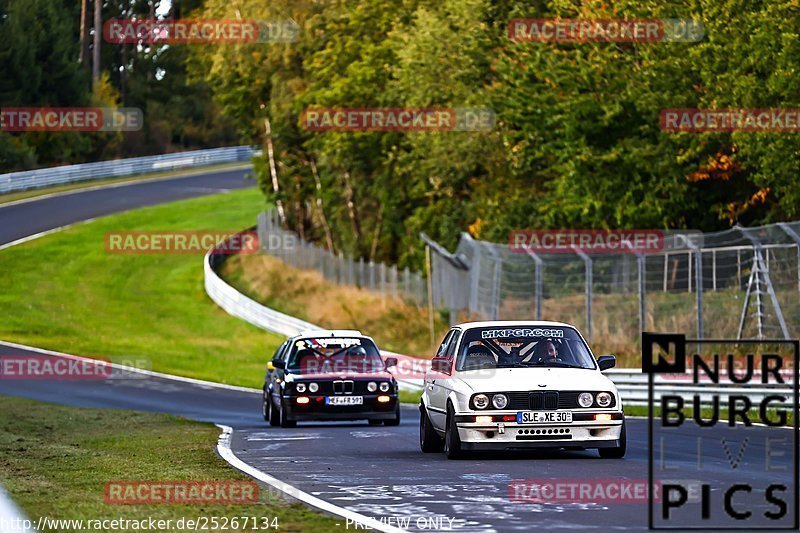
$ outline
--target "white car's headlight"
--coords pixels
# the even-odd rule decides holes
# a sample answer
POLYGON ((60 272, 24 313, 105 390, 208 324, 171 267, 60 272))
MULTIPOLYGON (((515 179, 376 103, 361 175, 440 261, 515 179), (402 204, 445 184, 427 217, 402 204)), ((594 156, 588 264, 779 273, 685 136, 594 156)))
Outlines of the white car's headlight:
POLYGON ((587 392, 583 392, 578 397, 578 402, 580 406, 586 408, 591 407, 594 401, 593 395, 587 392))
POLYGON ((306 385, 303 383, 298 383, 296 386, 296 388, 297 392, 302 393, 306 391, 306 385))
POLYGON ((388 392, 390 388, 390 384, 387 382, 383 382, 379 384, 380 391, 384 392, 388 392))
POLYGON ((377 386, 378 387, 376 382, 369 382, 367 386, 368 391, 370 392, 374 392, 377 390, 377 386))
POLYGON ((504 394, 495 394, 492 398, 492 405, 497 409, 505 409, 508 404, 508 397, 504 394))
POLYGON ((474 406, 478 409, 486 409, 489 405, 489 401, 488 397, 484 394, 479 394, 473 397, 473 402, 474 406))
POLYGON ((597 404, 601 407, 608 407, 612 402, 612 395, 607 392, 599 392, 596 397, 597 404))
POLYGON ((315 393, 319 390, 319 386, 317 383, 313 382, 308 385, 308 389, 311 393, 315 393))

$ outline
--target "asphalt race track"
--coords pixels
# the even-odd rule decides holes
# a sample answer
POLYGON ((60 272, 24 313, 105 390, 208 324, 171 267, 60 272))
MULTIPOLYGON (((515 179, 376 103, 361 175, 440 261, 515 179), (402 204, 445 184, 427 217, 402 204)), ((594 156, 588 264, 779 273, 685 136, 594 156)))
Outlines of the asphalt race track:
MULTIPOLYGON (((443 454, 421 454, 418 444, 418 410, 414 407, 404 408, 400 427, 373 427, 363 423, 329 424, 300 424, 294 429, 271 428, 261 419, 259 394, 115 370, 111 379, 72 381, 34 381, 0 380, 0 394, 82 407, 119 408, 168 413, 234 427, 231 449, 241 460, 287 483, 334 504, 381 520, 391 516, 395 526, 399 517, 408 517, 411 530, 507 531, 597 529, 645 529, 647 525, 647 502, 563 502, 513 503, 508 484, 514 480, 545 481, 564 480, 594 482, 647 482, 647 422, 639 419, 628 421, 628 454, 624 460, 600 459, 596 451, 542 452, 509 454, 481 454, 464 461, 448 461, 443 454)), ((201 176, 126 186, 124 198, 116 191, 90 191, 0 208, 0 245, 53 228, 110 213, 249 185, 242 177, 245 171, 227 171, 201 176)), ((667 453, 671 466, 682 468, 675 479, 693 479, 731 484, 747 480, 757 486, 783 474, 757 467, 767 454, 766 435, 791 436, 790 431, 754 427, 747 430, 750 443, 736 469, 720 448, 720 437, 726 433, 679 429, 667 435, 667 453), (695 471, 697 436, 706 438, 701 471, 695 471)), ((710 524, 732 525, 718 517, 721 507, 713 503, 710 524)), ((0 344, 0 357, 19 355, 25 351, 0 344)), ((728 438, 734 457, 744 434, 740 432, 728 438)), ((763 502, 750 508, 756 516, 775 507, 763 502)), ((773 466, 787 467, 790 453, 773 458, 773 466)), ((342 530, 357 530, 342 519, 342 530)))
POLYGON ((6 205, 0 204, 0 245, 56 228, 90 219, 143 207, 254 186, 254 181, 244 177, 250 170, 238 169, 190 176, 162 179, 139 183, 134 182, 107 188, 84 191, 78 190, 67 194, 6 205))

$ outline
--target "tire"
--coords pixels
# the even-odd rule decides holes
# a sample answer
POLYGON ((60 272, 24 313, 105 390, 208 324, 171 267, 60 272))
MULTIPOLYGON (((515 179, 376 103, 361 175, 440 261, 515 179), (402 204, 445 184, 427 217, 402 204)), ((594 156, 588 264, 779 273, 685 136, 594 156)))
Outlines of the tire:
POLYGON ((454 411, 452 405, 448 404, 447 415, 447 420, 444 449, 448 459, 454 460, 463 458, 465 455, 461 447, 461 443, 455 419, 454 411))
POLYGON ((427 414, 425 407, 420 403, 420 447, 422 452, 427 453, 438 453, 443 451, 444 447, 444 441, 438 434, 433 427, 427 414))
POLYGON ((276 427, 280 425, 280 414, 278 409, 276 409, 273 401, 271 395, 270 395, 268 399, 269 404, 270 408, 270 417, 269 421, 271 426, 276 427))
POLYGON ((399 426, 400 424, 401 419, 400 414, 400 407, 398 403, 395 414, 395 418, 388 420, 383 421, 384 425, 387 426, 399 426))
POLYGON ((370 426, 378 426, 382 424, 382 422, 381 420, 369 419, 368 422, 370 426))
POLYGON ((265 421, 271 421, 271 415, 270 402, 267 391, 264 389, 262 396, 262 416, 265 421))
POLYGON ((297 423, 295 420, 292 420, 287 417, 282 401, 281 403, 279 412, 280 420, 280 427, 285 428, 291 428, 296 427, 297 423))
POLYGON ((626 426, 624 420, 623 422, 620 435, 620 444, 618 447, 608 448, 601 448, 598 450, 601 458, 614 459, 620 459, 624 457, 626 453, 626 426))

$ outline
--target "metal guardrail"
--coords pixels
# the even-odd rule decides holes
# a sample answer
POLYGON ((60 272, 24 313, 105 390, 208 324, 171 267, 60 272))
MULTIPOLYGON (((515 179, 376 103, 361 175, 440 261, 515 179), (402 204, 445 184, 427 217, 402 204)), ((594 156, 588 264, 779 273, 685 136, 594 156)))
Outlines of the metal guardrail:
POLYGON ((106 161, 0 174, 0 194, 41 188, 49 186, 111 178, 116 178, 205 166, 215 164, 250 161, 254 154, 253 148, 248 146, 237 146, 211 149, 106 161))
MULTIPOLYGON (((207 294, 216 304, 229 314, 245 321, 262 329, 288 337, 293 336, 305 331, 325 328, 290 316, 264 306, 242 294, 223 280, 217 275, 216 270, 227 257, 212 250, 204 258, 204 285, 207 294)), ((404 390, 421 390, 421 380, 413 379, 397 379, 404 390)), ((382 351, 382 355, 401 358, 408 358, 392 352, 382 351)))
MULTIPOLYGON (((204 265, 205 289, 210 298, 228 313, 265 330, 287 336, 291 336, 310 329, 325 329, 320 327, 268 308, 240 293, 217 275, 216 270, 227 257, 212 251, 206 255, 204 265)), ((656 377, 655 382, 658 394, 678 394, 687 402, 691 402, 695 394, 699 394, 702 404, 709 404, 714 396, 719 396, 720 405, 727 405, 729 395, 747 395, 755 405, 769 394, 793 394, 790 386, 772 386, 744 387, 728 385, 693 384, 689 373, 670 380, 666 380, 661 376, 656 377)), ((637 369, 609 369, 604 373, 614 382, 625 404, 630 405, 646 405, 648 398, 648 376, 637 369)), ((398 357, 405 373, 417 376, 431 365, 429 361, 384 351, 383 356, 398 357)), ((406 390, 421 390, 423 381, 417 378, 409 379, 397 379, 406 390)))

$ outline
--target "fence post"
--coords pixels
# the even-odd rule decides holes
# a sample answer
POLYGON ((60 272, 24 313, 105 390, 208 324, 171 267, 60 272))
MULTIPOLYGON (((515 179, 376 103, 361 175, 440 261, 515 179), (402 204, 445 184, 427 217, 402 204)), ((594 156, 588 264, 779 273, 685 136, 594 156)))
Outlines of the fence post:
POLYGON ((370 260, 369 265, 369 286, 370 290, 375 290, 376 288, 375 271, 375 265, 373 261, 374 260, 370 260))
POLYGON ((535 290, 535 312, 536 320, 542 320, 542 278, 543 260, 527 246, 526 250, 527 254, 532 258, 535 264, 534 284, 535 290))
POLYGON ((410 299, 411 294, 410 273, 410 269, 406 266, 403 271, 403 291, 405 294, 406 298, 410 299))
MULTIPOLYGON (((593 260, 586 254, 578 249, 574 249, 575 253, 584 261, 585 267, 585 287, 586 309, 586 319, 587 337, 591 342, 592 336, 592 296, 593 274, 593 260)), ((626 279, 628 275, 626 272, 626 279)))
MULTIPOLYGON (((697 316, 697 339, 702 340, 704 337, 703 312, 703 276, 702 253, 701 249, 697 247, 698 246, 688 241, 688 246, 694 251, 695 263, 695 284, 696 294, 697 316)), ((689 266, 690 286, 691 284, 691 263, 689 266)), ((690 257, 691 259, 692 252, 690 252, 690 257)))
POLYGON ((797 246, 797 267, 798 287, 798 291, 800 291, 800 235, 792 228, 788 224, 784 223, 778 223, 778 226, 794 241, 797 246))
POLYGON ((717 281, 716 264, 717 266, 716 257, 716 250, 712 248, 712 289, 715 293, 717 289, 717 281))
POLYGON ((483 243, 488 250, 493 259, 492 294, 492 307, 490 310, 490 316, 492 320, 497 320, 499 316, 500 300, 501 296, 500 291, 502 267, 502 261, 497 252, 490 243, 483 243))
POLYGON ((355 276, 354 259, 352 255, 348 255, 348 259, 347 263, 348 265, 348 283, 351 285, 355 285, 355 276))
MULTIPOLYGON (((637 252, 638 272, 639 314, 640 332, 644 332, 646 328, 646 309, 645 294, 646 288, 645 284, 646 278, 645 273, 646 263, 646 259, 644 255, 637 252)), ((665 257, 665 263, 667 258, 665 257)))

